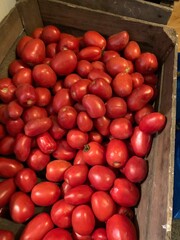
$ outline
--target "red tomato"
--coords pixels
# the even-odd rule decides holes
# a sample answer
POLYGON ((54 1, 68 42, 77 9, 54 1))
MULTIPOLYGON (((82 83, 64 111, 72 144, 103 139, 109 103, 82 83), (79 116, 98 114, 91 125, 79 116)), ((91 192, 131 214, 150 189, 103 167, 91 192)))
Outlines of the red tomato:
POLYGON ((36 106, 31 106, 33 107, 30 107, 26 109, 23 111, 23 115, 22 117, 25 123, 26 122, 27 122, 33 119, 44 118, 42 117, 47 117, 47 112, 44 108, 36 106))
POLYGON ((4 138, 6 136, 6 132, 5 127, 3 124, 0 124, 0 140, 4 138))
POLYGON ((153 88, 148 85, 144 84, 143 84, 139 87, 134 89, 130 95, 128 96, 127 101, 127 105, 130 111, 135 111, 139 110, 147 104, 152 98, 154 94, 154 92, 153 88))
POLYGON ((47 58, 45 59, 50 58, 50 59, 53 58, 57 53, 57 43, 51 43, 47 45, 46 48, 46 56, 47 58))
POLYGON ((57 144, 56 142, 51 136, 48 132, 44 132, 46 133, 43 133, 37 136, 37 144, 41 151, 46 154, 50 154, 54 152, 56 150, 57 144))
POLYGON ((43 240, 57 240, 61 239, 62 240, 73 240, 73 239, 70 233, 66 230, 59 228, 55 228, 51 230, 44 236, 43 240))
POLYGON ((57 147, 55 151, 54 151, 52 155, 53 155, 53 157, 57 159, 61 159, 69 161, 73 159, 75 157, 76 153, 76 149, 72 148, 68 143, 66 140, 63 139, 56 142, 57 143, 57 147))
POLYGON ((55 73, 51 67, 47 64, 39 64, 33 67, 32 74, 34 82, 35 85, 38 86, 42 87, 49 88, 54 86, 57 80, 57 77, 55 73))
POLYGON ((159 132, 165 127, 166 121, 166 117, 162 114, 158 112, 153 112, 148 114, 142 118, 139 124, 139 129, 144 132, 148 134, 153 134, 157 132, 159 132))
POLYGON ((25 83, 32 84, 32 70, 29 68, 25 67, 23 68, 22 68, 14 74, 12 80, 13 84, 17 87, 20 85, 25 83))
POLYGON ((48 154, 43 153, 40 149, 36 148, 34 148, 30 153, 27 160, 26 161, 27 165, 31 168, 36 171, 40 171, 44 169, 50 160, 50 155, 48 154))
POLYGON ((121 57, 116 57, 112 58, 106 62, 106 68, 108 73, 113 77, 114 77, 119 73, 129 73, 129 69, 130 70, 128 61, 125 58, 121 57))
POLYGON ((24 68, 28 66, 20 59, 15 59, 9 64, 8 68, 8 72, 12 78, 14 75, 15 74, 19 71, 19 70, 24 68))
POLYGON ((104 116, 106 111, 105 105, 101 98, 93 94, 87 94, 83 97, 82 102, 82 103, 90 117, 92 118, 96 118, 104 116))
POLYGON ((22 133, 24 128, 24 123, 22 119, 20 118, 16 118, 18 119, 12 120, 12 119, 7 121, 6 126, 7 133, 11 136, 15 137, 16 136, 18 135, 16 134, 22 133))
POLYGON ((85 47, 79 51, 78 56, 79 60, 86 60, 91 62, 93 61, 100 60, 102 53, 102 49, 96 46, 89 46, 85 47))
POLYGON ((139 57, 141 53, 141 50, 139 44, 135 41, 129 41, 124 50, 124 57, 129 60, 133 61, 139 57))
POLYGON ((93 192, 92 188, 88 185, 84 185, 86 184, 82 185, 79 185, 69 189, 65 194, 64 197, 65 201, 70 204, 75 205, 80 205, 90 202, 92 194, 93 194, 93 192))
POLYGON ((19 104, 18 103, 15 99, 14 101, 12 101, 8 104, 7 109, 8 115, 10 118, 15 120, 16 119, 20 118, 23 112, 23 107, 19 104))
POLYGON ((14 137, 7 135, 5 137, 0 140, 0 155, 6 156, 10 155, 14 153, 14 149, 15 141, 14 137))
POLYGON ((72 212, 75 206, 66 202, 64 199, 60 199, 62 200, 59 200, 52 206, 50 214, 51 214, 51 218, 54 224, 59 227, 62 228, 67 228, 71 227, 72 223, 71 222, 71 218, 72 212))
POLYGON ((131 121, 126 118, 116 118, 111 121, 110 128, 110 132, 113 137, 119 139, 127 139, 132 135, 133 131, 133 127, 131 121))
POLYGON ((33 216, 35 211, 35 207, 30 197, 26 194, 22 192, 18 191, 19 192, 15 192, 11 197, 9 206, 10 208, 10 215, 13 220, 14 221, 18 223, 23 223, 25 222, 33 216))
POLYGON ((110 194, 114 201, 120 205, 121 206, 127 207, 131 207, 136 206, 140 198, 140 193, 139 189, 136 185, 125 178, 116 178, 114 182, 114 186, 111 188, 110 193, 110 194))
POLYGON ((51 59, 50 65, 55 72, 56 74, 61 76, 63 75, 67 75, 71 73, 75 70, 77 63, 77 58, 75 53, 71 50, 65 50, 67 51, 62 51, 56 54, 52 60, 51 59))
POLYGON ((95 142, 102 143, 103 139, 102 135, 98 132, 96 131, 91 131, 89 134, 89 142, 93 142, 94 141, 95 142))
POLYGON ((31 220, 28 222, 23 231, 20 237, 20 240, 34 239, 39 240, 43 238, 52 228, 53 230, 54 225, 48 213, 42 212, 37 215, 31 220))
POLYGON ((91 206, 94 214, 98 220, 102 222, 106 222, 115 212, 116 211, 116 207, 115 203, 111 197, 107 192, 103 191, 97 191, 93 193, 91 197, 91 206))
POLYGON ((84 146, 83 153, 83 159, 87 164, 92 166, 95 165, 104 164, 105 162, 105 150, 104 146, 99 143, 94 141, 95 142, 90 142, 84 146))
POLYGON ((13 178, 9 178, 5 180, 4 179, 1 183, 0 181, 0 208, 1 208, 7 205, 8 204, 10 199, 12 195, 16 190, 16 186, 13 178))
POLYGON ((0 123, 7 124, 5 123, 9 120, 8 111, 8 104, 1 104, 0 107, 0 123))
POLYGON ((72 224, 73 230, 77 233, 81 235, 87 235, 91 234, 95 226, 95 218, 93 213, 91 209, 88 205, 79 205, 73 210, 72 215, 72 224))
POLYGON ((57 51, 60 52, 58 51, 70 50, 74 51, 76 54, 79 50, 79 39, 76 37, 70 34, 68 34, 64 35, 63 37, 61 37, 59 42, 57 46, 57 51))
POLYGON ((108 136, 110 133, 110 128, 109 130, 110 125, 110 121, 111 122, 109 118, 105 116, 104 116, 94 119, 94 126, 102 136, 108 136))
POLYGON ((16 86, 15 86, 10 78, 2 78, 4 79, 0 79, 0 100, 4 102, 4 103, 8 103, 14 99, 15 98, 15 94, 16 86))
POLYGON ((107 49, 109 50, 120 51, 125 48, 129 41, 129 35, 127 31, 122 31, 120 32, 119 32, 108 37, 107 42, 107 49))
POLYGON ((115 173, 108 167, 101 165, 94 165, 96 166, 91 167, 88 174, 88 178, 91 184, 96 190, 105 191, 109 190, 111 188, 116 177, 115 173))
POLYGON ((85 60, 79 60, 77 64, 76 70, 79 75, 84 78, 85 78, 87 77, 89 73, 92 69, 93 68, 91 63, 89 61, 85 60))
POLYGON ((129 219, 133 221, 134 219, 135 214, 132 208, 128 207, 123 207, 121 205, 118 211, 119 214, 127 216, 129 219))
POLYGON ((49 89, 47 88, 41 87, 37 87, 36 89, 35 87, 36 96, 37 100, 36 98, 36 105, 40 107, 44 107, 48 105, 50 103, 51 99, 51 93, 49 89))
POLYGON ((139 72, 144 75, 154 73, 158 68, 158 62, 157 58, 153 53, 145 52, 144 53, 140 53, 142 54, 136 59, 135 64, 136 71, 139 72))
POLYGON ((136 229, 134 225, 129 218, 124 215, 116 214, 115 214, 110 218, 109 218, 106 224, 107 239, 110 240, 120 240, 118 239, 125 240, 137 240, 137 233, 136 229))
POLYGON ((89 85, 91 81, 88 79, 84 79, 80 80, 73 84, 70 89, 70 94, 73 100, 78 101, 78 102, 82 100, 83 96, 85 96, 87 94, 88 90, 87 91, 88 85, 89 85))
POLYGON ((73 231, 72 236, 73 234, 73 239, 76 240, 91 240, 91 238, 92 240, 91 235, 81 235, 73 231))
POLYGON ((142 157, 146 156, 149 152, 151 148, 152 142, 152 136, 149 134, 145 133, 140 130, 138 126, 137 125, 134 129, 133 135, 132 135, 130 140, 131 146, 134 152, 137 156, 142 157))
POLYGON ((88 46, 95 46, 101 48, 103 50, 105 49, 106 45, 106 40, 101 34, 96 31, 86 31, 83 37, 83 40, 87 47, 88 46))
POLYGON ((52 125, 50 129, 49 128, 49 132, 51 135, 55 140, 59 140, 62 139, 63 135, 64 137, 65 135, 67 131, 67 130, 59 126, 58 119, 57 121, 57 116, 55 115, 51 115, 50 118, 52 122, 52 125))
POLYGON ((131 74, 131 76, 133 84, 133 88, 135 88, 139 87, 144 83, 144 79, 143 75, 137 72, 135 72, 131 74))
POLYGON ((22 133, 19 133, 16 137, 14 147, 14 153, 16 157, 19 161, 24 162, 26 161, 29 155, 31 150, 31 146, 32 140, 31 138, 22 133))
POLYGON ((27 192, 26 193, 31 191, 34 186, 36 185, 37 181, 37 177, 35 171, 29 168, 24 168, 20 170, 19 170, 14 179, 15 181, 16 186, 23 192, 27 192))
POLYGON ((23 36, 18 42, 17 46, 16 47, 16 52, 18 57, 21 57, 21 54, 23 49, 27 42, 28 42, 33 39, 32 37, 28 36, 23 36))
POLYGON ((112 89, 110 84, 106 82, 107 81, 102 78, 98 78, 94 80, 88 85, 88 92, 90 93, 98 96, 105 101, 111 98, 112 96, 112 89))
POLYGON ((61 80, 57 80, 55 84, 52 88, 52 92, 54 96, 59 90, 61 90, 63 87, 63 81, 61 80))
POLYGON ((98 60, 100 61, 94 61, 90 64, 92 65, 93 69, 97 69, 103 71, 105 71, 105 65, 102 61, 98 60))
POLYGON ((146 177, 148 172, 148 168, 147 161, 142 158, 136 156, 132 156, 127 162, 126 164, 122 170, 123 174, 127 177, 126 178, 132 182, 139 183, 137 182, 142 182, 146 177))
POLYGON ((73 84, 81 79, 81 78, 78 74, 74 73, 72 73, 68 75, 64 78, 63 82, 63 86, 66 88, 70 88, 73 84))
POLYGON ((45 58, 45 46, 44 42, 40 39, 31 39, 25 44, 21 52, 20 56, 23 61, 24 62, 29 65, 34 65, 42 63, 45 58))
POLYGON ((64 181, 65 182, 62 182, 61 188, 63 199, 68 190, 70 190, 72 188, 68 183, 64 181))
POLYGON ((70 162, 63 160, 54 160, 50 161, 47 165, 46 170, 46 179, 52 182, 59 182, 63 180, 64 178, 64 174, 66 170, 72 166, 70 162))
POLYGON ((126 115, 127 111, 127 106, 126 102, 123 98, 117 97, 113 97, 109 99, 106 103, 106 113, 109 118, 113 118, 124 117, 126 115))
POLYGON ((8 230, 0 230, 0 239, 3 240, 15 240, 15 236, 14 236, 13 232, 12 232, 8 230))
POLYGON ((53 100, 52 104, 53 110, 56 114, 60 109, 61 107, 66 106, 72 105, 72 100, 71 98, 69 89, 63 88, 59 90, 55 95, 53 99, 53 100))
POLYGON ((97 79, 99 78, 103 79, 108 83, 110 84, 112 80, 112 77, 107 73, 106 72, 99 69, 97 69, 93 68, 89 73, 88 75, 88 79, 92 80, 92 81, 97 79))
POLYGON ((78 113, 77 118, 77 125, 80 131, 84 132, 88 132, 92 130, 93 126, 93 122, 92 120, 86 112, 81 111, 81 112, 78 113))
POLYGON ((158 79, 157 75, 156 75, 153 73, 149 74, 148 74, 144 76, 144 81, 146 84, 155 85, 158 83, 158 79))
POLYGON ((107 50, 105 51, 104 51, 101 59, 103 63, 105 63, 110 59, 114 57, 117 57, 121 55, 116 51, 112 50, 107 50))
POLYGON ((53 204, 59 199, 61 192, 60 188, 54 183, 52 182, 44 181, 39 183, 34 186, 31 192, 31 198, 34 203, 39 206, 49 206, 53 204))
POLYGON ((88 134, 77 129, 72 129, 68 131, 67 136, 67 142, 72 148, 77 149, 81 149, 83 148, 86 143, 87 145, 88 139, 88 134))
POLYGON ((27 83, 26 84, 22 84, 17 87, 15 93, 17 99, 20 105, 24 107, 28 107, 33 106, 36 102, 36 97, 35 88, 31 85, 27 83))
POLYGON ((74 107, 70 106, 64 106, 60 108, 58 112, 58 117, 57 119, 60 126, 65 129, 71 129, 75 127, 76 125, 77 116, 77 112, 74 107))
POLYGON ((44 27, 41 34, 41 39, 47 44, 57 42, 59 41, 61 34, 60 30, 55 26, 53 25, 48 25, 44 27))
POLYGON ((86 164, 83 158, 83 150, 79 149, 81 150, 78 150, 74 158, 73 164, 75 165, 80 164, 86 164))
POLYGON ((120 73, 116 75, 112 82, 112 86, 113 90, 117 96, 122 97, 126 97, 131 94, 133 88, 133 84, 132 79, 130 74, 126 73, 120 73))
POLYGON ((35 38, 40 38, 43 30, 43 27, 39 27, 35 28, 31 34, 32 37, 35 38))
POLYGON ((87 165, 83 164, 77 164, 79 165, 74 165, 70 167, 65 171, 64 176, 64 181, 65 181, 73 187, 83 184, 84 184, 87 179, 89 169, 88 171, 88 169, 87 165))
POLYGON ((92 240, 107 240, 107 238, 106 229, 104 228, 97 228, 97 230, 96 228, 92 234, 92 240))
POLYGON ((128 159, 128 149, 126 145, 122 140, 116 139, 111 139, 109 143, 107 144, 106 155, 106 160, 109 165, 115 168, 119 168, 123 166, 126 162, 128 159))
POLYGON ((17 161, 14 159, 10 158, 0 157, 0 177, 5 178, 9 178, 14 177, 22 168, 23 170, 23 165, 18 161, 17 161))
POLYGON ((151 104, 147 104, 139 110, 135 112, 134 116, 135 120, 135 122, 139 125, 140 122, 143 117, 150 113, 154 112, 154 109, 152 105, 151 104))

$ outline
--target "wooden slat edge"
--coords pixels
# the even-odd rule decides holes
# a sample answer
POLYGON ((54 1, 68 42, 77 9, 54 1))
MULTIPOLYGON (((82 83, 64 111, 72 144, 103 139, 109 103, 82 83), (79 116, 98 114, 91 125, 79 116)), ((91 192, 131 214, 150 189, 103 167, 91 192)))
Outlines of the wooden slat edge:
POLYGON ((11 47, 18 37, 22 32, 23 31, 23 27, 18 12, 16 8, 13 8, 6 18, 0 23, 0 61, 0 65, 1 63, 5 57, 7 53, 11 47))

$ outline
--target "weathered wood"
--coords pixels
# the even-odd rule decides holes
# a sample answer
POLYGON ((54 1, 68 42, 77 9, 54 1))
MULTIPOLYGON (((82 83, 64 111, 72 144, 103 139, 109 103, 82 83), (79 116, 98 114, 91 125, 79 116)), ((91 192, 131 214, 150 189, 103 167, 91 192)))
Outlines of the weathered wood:
POLYGON ((12 46, 14 42, 22 32, 23 31, 23 27, 18 12, 16 8, 14 8, 10 13, 0 24, 0 63, 1 63, 7 54, 7 53, 12 46))
POLYGON ((43 26, 43 25, 40 12, 39 9, 37 0, 29 0, 31 1, 26 0, 20 1, 22 0, 17 0, 17 8, 21 17, 22 22, 27 34, 31 34, 33 30, 37 27, 39 27, 43 26))
POLYGON ((101 10, 110 12, 124 16, 131 17, 137 19, 145 20, 151 22, 155 23, 154 22, 162 24, 166 24, 172 12, 172 8, 171 7, 163 6, 159 4, 154 3, 142 0, 118 0, 114 1, 110 0, 79 0, 63 0, 64 2, 69 3, 75 4, 90 8, 97 10, 101 10))

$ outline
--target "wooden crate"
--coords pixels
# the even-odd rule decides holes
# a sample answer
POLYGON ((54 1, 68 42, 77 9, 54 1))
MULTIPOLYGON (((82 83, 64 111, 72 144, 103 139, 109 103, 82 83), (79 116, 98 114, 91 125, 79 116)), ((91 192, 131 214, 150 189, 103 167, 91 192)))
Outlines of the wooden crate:
MULTIPOLYGON (((8 65, 15 56, 15 47, 19 38, 25 34, 30 34, 35 28, 48 24, 53 24, 58 26, 63 30, 75 34, 80 35, 85 31, 91 29, 97 30, 103 35, 107 36, 122 30, 127 30, 130 34, 130 38, 138 41, 143 49, 149 51, 154 52, 157 56, 161 66, 160 73, 160 82, 159 86, 160 92, 157 102, 157 110, 166 115, 167 119, 167 125, 163 132, 155 137, 150 155, 148 156, 149 164, 149 173, 147 179, 142 185, 142 195, 140 203, 136 211, 139 230, 139 240, 160 240, 171 239, 172 206, 173 192, 174 153, 175 127, 176 90, 177 58, 177 38, 174 30, 163 25, 140 20, 128 17, 124 17, 117 14, 119 12, 108 12, 103 9, 90 7, 79 5, 87 1, 68 1, 46 0, 20 0, 17 5, 4 20, 0 25, 0 77, 7 77, 7 69, 8 65), (78 6, 74 2, 80 3, 78 6)), ((23 228, 23 225, 15 224, 8 220, 2 218, 0 221, 0 228, 8 228, 15 232, 18 240, 19 234, 23 228)), ((38 207, 37 211, 41 211, 38 207)))

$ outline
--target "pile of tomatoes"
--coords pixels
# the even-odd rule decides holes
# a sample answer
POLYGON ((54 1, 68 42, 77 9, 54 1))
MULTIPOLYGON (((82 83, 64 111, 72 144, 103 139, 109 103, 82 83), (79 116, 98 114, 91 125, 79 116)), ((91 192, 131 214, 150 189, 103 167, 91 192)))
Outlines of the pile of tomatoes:
MULTIPOLYGON (((130 39, 128 31, 121 31, 108 37, 102 36, 99 32, 91 30, 86 32, 80 37, 62 32, 55 26, 50 25, 35 29, 31 36, 24 36, 19 40, 16 50, 17 58, 10 63, 8 68, 9 76, 0 80, 0 97, 1 101, 0 110, 0 205, 2 217, 7 217, 17 223, 23 223, 24 227, 19 240, 48 240, 53 239, 70 240, 74 239, 79 240, 138 240, 134 209, 138 206, 141 197, 140 188, 148 173, 148 162, 146 158, 151 148, 154 135, 162 131, 166 123, 166 116, 154 110, 154 102, 158 94, 158 61, 156 56, 149 52, 142 52, 139 43, 130 39)), ((6 239, 14 239, 13 233, 7 230, 0 230, 0 235, 6 239)))

